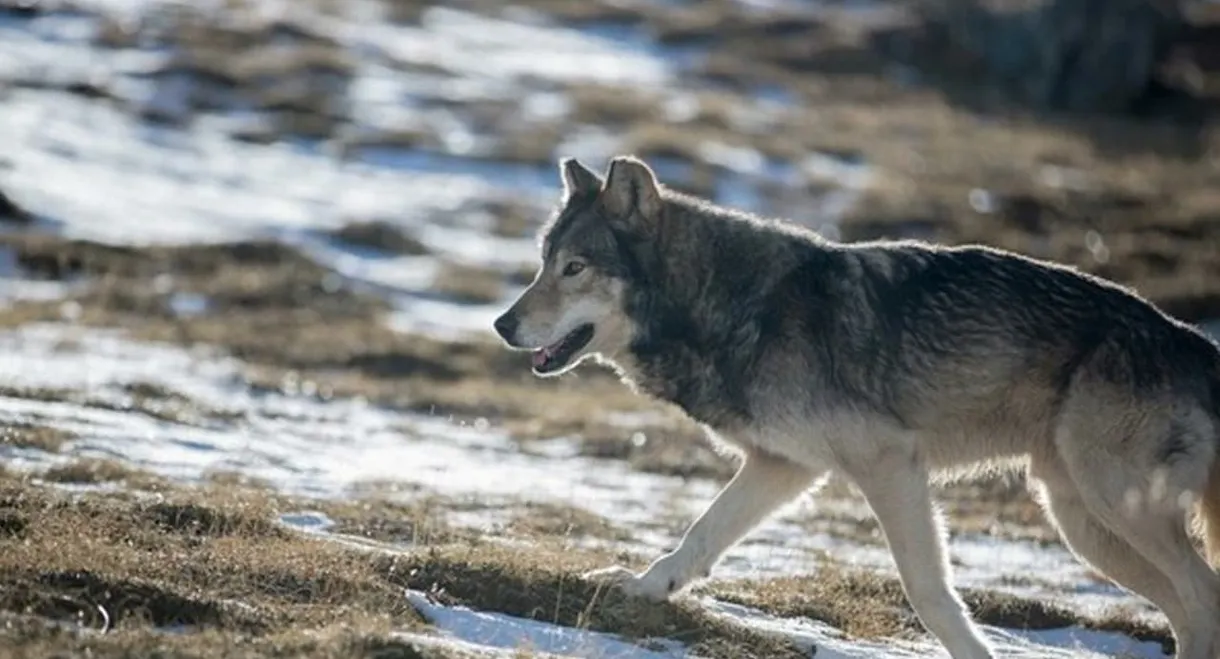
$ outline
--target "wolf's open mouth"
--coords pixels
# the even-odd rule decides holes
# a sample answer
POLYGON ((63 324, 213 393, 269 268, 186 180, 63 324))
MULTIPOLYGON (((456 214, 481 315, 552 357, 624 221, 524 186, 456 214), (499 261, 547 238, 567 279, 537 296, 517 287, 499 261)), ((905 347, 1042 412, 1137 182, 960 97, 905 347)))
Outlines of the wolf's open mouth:
POLYGON ((578 327, 559 341, 555 343, 536 350, 532 354, 532 363, 534 371, 538 373, 548 373, 559 369, 566 365, 576 353, 590 342, 594 333, 594 326, 590 324, 585 324, 578 327))

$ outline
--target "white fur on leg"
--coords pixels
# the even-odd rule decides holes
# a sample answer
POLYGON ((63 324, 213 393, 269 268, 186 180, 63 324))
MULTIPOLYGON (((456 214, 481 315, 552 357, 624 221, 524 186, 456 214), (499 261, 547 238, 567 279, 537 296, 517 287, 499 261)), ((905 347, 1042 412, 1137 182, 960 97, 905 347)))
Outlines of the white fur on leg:
POLYGON ((732 480, 721 490, 705 512, 692 524, 675 550, 658 558, 642 573, 638 575, 623 567, 614 566, 586 573, 585 579, 620 586, 626 594, 661 600, 682 589, 694 580, 707 575, 713 566, 726 551, 770 514, 808 488, 819 473, 807 467, 765 454, 755 452, 747 454, 744 463, 732 480))
POLYGON ((927 473, 916 459, 901 450, 879 456, 866 468, 854 470, 851 475, 867 500, 884 533, 908 599, 924 625, 938 638, 954 659, 992 659, 993 655, 983 637, 969 617, 963 603, 951 586, 944 538, 932 503, 927 473))

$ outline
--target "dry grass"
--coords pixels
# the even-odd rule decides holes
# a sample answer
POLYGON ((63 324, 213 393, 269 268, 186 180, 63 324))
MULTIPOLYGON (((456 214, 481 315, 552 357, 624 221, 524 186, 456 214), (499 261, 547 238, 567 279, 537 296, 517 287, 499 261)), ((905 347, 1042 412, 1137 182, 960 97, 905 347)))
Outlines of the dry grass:
POLYGON ((387 222, 374 220, 370 221, 351 222, 330 233, 332 237, 343 242, 356 246, 377 249, 395 254, 416 256, 427 254, 429 250, 424 244, 401 228, 387 222))
POLYGON ((478 541, 476 532, 453 528, 446 520, 446 515, 455 505, 451 502, 422 496, 407 501, 371 496, 325 503, 322 508, 335 525, 329 530, 333 533, 359 537, 399 546, 415 546, 445 543, 478 541))
POLYGON ((144 490, 156 490, 165 487, 165 481, 154 475, 128 466, 116 460, 83 458, 52 467, 42 474, 43 479, 50 482, 69 484, 85 484, 90 485, 108 483, 120 484, 144 490))
POLYGON ((79 656, 128 658, 147 657, 206 659, 227 659, 231 657, 317 657, 321 659, 346 659, 358 657, 375 657, 379 659, 472 659, 472 655, 416 646, 393 636, 393 629, 381 621, 347 621, 321 627, 308 633, 288 631, 257 636, 234 635, 211 629, 185 635, 164 633, 145 628, 140 628, 102 634, 49 625, 36 617, 1 615, 12 642, 12 646, 0 650, 0 657, 16 659, 57 656, 79 656))
POLYGON ((17 448, 35 449, 51 453, 58 453, 63 444, 74 439, 74 435, 61 429, 29 423, 15 423, 4 426, 0 431, 0 444, 17 448))
MULTIPOLYGON (((0 609, 13 614, 70 622, 85 627, 123 633, 175 626, 231 635, 265 634, 292 626, 323 627, 342 620, 366 630, 372 623, 419 626, 419 620, 397 591, 380 580, 365 557, 300 537, 273 524, 278 502, 257 492, 224 490, 181 491, 168 489, 156 498, 134 494, 88 494, 72 498, 25 480, 6 479, 0 485, 0 506, 9 520, 19 520, 18 541, 0 555, 0 609)), ((37 629, 30 637, 10 639, 16 643, 48 641, 37 629)), ((59 639, 76 645, 72 634, 59 639)))
POLYGON ((447 261, 441 261, 431 287, 432 291, 457 303, 472 304, 483 304, 495 302, 504 296, 506 276, 498 270, 447 261))
POLYGON ((511 534, 528 538, 548 537, 561 538, 587 538, 616 541, 628 541, 634 539, 633 534, 628 530, 597 514, 574 505, 567 505, 527 502, 514 513, 506 529, 511 534))
POLYGON ((360 551, 295 533, 273 522, 277 514, 299 509, 320 509, 348 528, 383 528, 390 522, 438 527, 428 507, 298 501, 247 488, 164 489, 157 497, 131 492, 67 494, 11 474, 0 479, 0 532, 8 541, 0 557, 0 614, 8 624, 0 632, 6 647, 30 656, 43 652, 92 652, 96 656, 135 656, 160 642, 171 655, 218 656, 240 644, 255 656, 289 656, 302 651, 319 656, 435 656, 389 636, 392 630, 422 630, 427 626, 401 595, 403 587, 427 590, 442 601, 641 638, 666 637, 683 640, 708 657, 798 657, 798 649, 714 619, 686 604, 641 604, 576 580, 575 573, 614 559, 609 555, 571 549, 538 536, 532 552, 469 540, 457 545, 416 545, 404 554, 360 551), (155 630, 173 627, 186 634, 163 634, 155 630), (68 627, 51 627, 48 621, 64 621, 68 627))
POLYGON ((494 202, 486 205, 485 209, 493 219, 492 234, 512 238, 520 238, 533 236, 545 218, 531 208, 509 203, 494 202))
POLYGON ((388 563, 364 552, 300 535, 274 522, 279 513, 318 509, 335 521, 337 530, 355 533, 406 527, 430 531, 410 533, 413 546, 420 547, 437 538, 451 538, 432 503, 414 505, 370 499, 337 502, 296 500, 232 483, 189 490, 165 485, 155 497, 133 490, 72 496, 14 473, 0 475, 0 540, 7 547, 0 555, 1 656, 43 656, 66 652, 107 657, 145 656, 155 648, 157 656, 223 657, 239 651, 240 656, 427 657, 450 659, 461 655, 420 647, 393 637, 393 631, 426 629, 424 621, 407 603, 388 563))

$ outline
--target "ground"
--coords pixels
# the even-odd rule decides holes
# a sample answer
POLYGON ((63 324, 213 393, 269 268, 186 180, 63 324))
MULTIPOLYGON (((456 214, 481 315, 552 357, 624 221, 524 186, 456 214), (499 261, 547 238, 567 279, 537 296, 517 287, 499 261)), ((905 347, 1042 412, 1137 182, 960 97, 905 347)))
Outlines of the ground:
MULTIPOLYGON (((149 3, 0 3, 0 52, 18 64, 0 73, 0 133, 9 145, 0 164, 0 615, 1 655, 188 656, 415 656, 557 655, 750 657, 929 656, 937 651, 904 602, 880 533, 857 495, 842 481, 784 511, 731 553, 708 582, 668 605, 626 600, 578 581, 579 571, 616 562, 639 567, 672 545, 733 470, 674 409, 639 398, 595 367, 545 382, 529 375, 528 358, 496 343, 489 322, 534 274, 537 230, 558 198, 557 157, 576 155, 597 169, 614 153, 642 155, 668 184, 750 211, 787 218, 842 240, 902 236, 995 245, 1065 262, 1129 285, 1189 323, 1220 319, 1220 136, 1208 122, 1178 117, 1046 116, 1003 104, 970 80, 969 64, 926 47, 918 33, 893 22, 899 5, 764 3, 464 3, 309 1, 290 10, 239 0, 211 13, 149 3)), ((1010 656, 1071 656, 1074 651, 1159 658, 1172 644, 1159 613, 1074 562, 1015 477, 941 487, 958 582, 971 608, 1010 656)))

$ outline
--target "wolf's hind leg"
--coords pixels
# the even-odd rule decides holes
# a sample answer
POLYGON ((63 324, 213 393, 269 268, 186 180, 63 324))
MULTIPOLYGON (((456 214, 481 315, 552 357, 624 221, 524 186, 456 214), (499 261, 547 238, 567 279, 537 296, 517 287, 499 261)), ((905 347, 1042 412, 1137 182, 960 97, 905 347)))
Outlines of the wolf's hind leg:
POLYGON ((1096 416, 1084 414, 1098 407, 1075 403, 1055 438, 1059 453, 1090 514, 1137 551, 1148 562, 1158 567, 1170 582, 1184 612, 1177 621, 1171 620, 1179 642, 1178 659, 1217 659, 1220 655, 1220 576, 1215 573, 1193 545, 1186 523, 1189 503, 1202 492, 1215 451, 1213 441, 1202 433, 1212 430, 1181 409, 1137 402, 1099 428, 1096 416), (1171 454, 1165 450, 1166 445, 1175 449, 1171 454))
POLYGON ((863 494, 879 523, 896 564, 905 593, 917 615, 930 632, 936 636, 954 659, 991 659, 992 653, 980 632, 970 619, 964 604, 952 587, 945 543, 939 518, 932 502, 928 471, 919 458, 908 451, 895 449, 883 452, 858 468, 850 469, 848 474, 863 494))
POLYGON ((1029 475, 1032 489, 1071 551, 1083 562, 1092 566, 1121 586, 1149 600, 1165 614, 1179 639, 1189 632, 1189 614, 1181 602, 1170 579, 1155 565, 1147 560, 1125 540, 1112 532, 1090 513, 1070 475, 1056 456, 1045 460, 1036 460, 1031 464, 1029 475))
POLYGON ((661 600, 684 587, 692 581, 706 575, 725 552, 774 511, 811 487, 822 472, 764 453, 755 451, 747 453, 740 469, 687 531, 675 550, 658 558, 639 576, 619 566, 587 573, 585 578, 618 583, 627 593, 661 600))
POLYGON ((1192 545, 1186 526, 1184 511, 1151 507, 1134 514, 1112 505, 1109 497, 1084 494, 1085 502, 1095 516, 1134 549, 1148 562, 1159 567, 1171 584, 1184 613, 1175 614, 1172 608, 1163 609, 1172 624, 1179 644, 1178 659, 1220 659, 1220 646, 1217 641, 1220 636, 1220 576, 1216 575, 1192 545))

